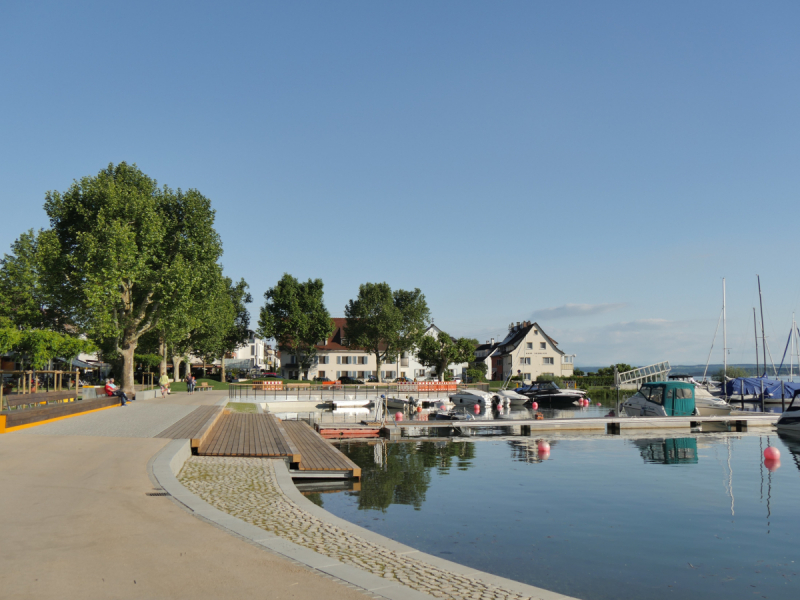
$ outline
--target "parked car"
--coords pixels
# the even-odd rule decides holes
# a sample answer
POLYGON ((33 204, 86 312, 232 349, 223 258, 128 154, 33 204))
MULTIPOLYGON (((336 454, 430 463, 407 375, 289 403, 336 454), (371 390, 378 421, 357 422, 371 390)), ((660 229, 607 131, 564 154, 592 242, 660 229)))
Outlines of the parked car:
POLYGON ((340 382, 343 384, 364 384, 363 380, 347 377, 340 377, 340 382))
POLYGON ((378 378, 375 376, 369 376, 367 380, 368 383, 376 383, 378 382, 378 378))
POLYGON ((314 377, 313 381, 317 382, 326 383, 332 383, 332 380, 326 377, 314 377))
POLYGON ((263 375, 263 376, 268 377, 279 378, 279 374, 275 372, 265 372, 263 375))
POLYGON ((410 379, 406 377, 401 377, 396 379, 395 378, 395 383, 412 383, 414 382, 410 379))

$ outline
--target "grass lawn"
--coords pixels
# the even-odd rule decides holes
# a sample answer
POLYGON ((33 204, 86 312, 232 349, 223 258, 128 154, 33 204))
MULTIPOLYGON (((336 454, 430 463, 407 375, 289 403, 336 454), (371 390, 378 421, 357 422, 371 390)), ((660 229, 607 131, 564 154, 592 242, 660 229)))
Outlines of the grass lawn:
MULTIPOLYGON (((229 386, 227 382, 221 382, 215 379, 201 378, 197 378, 196 385, 198 388, 203 382, 207 382, 215 390, 227 390, 229 386)), ((169 385, 172 392, 187 392, 187 384, 183 381, 178 382, 174 382, 169 385)))
POLYGON ((241 413, 248 413, 252 414, 257 413, 256 406, 254 403, 228 402, 226 406, 229 409, 234 412, 241 413))

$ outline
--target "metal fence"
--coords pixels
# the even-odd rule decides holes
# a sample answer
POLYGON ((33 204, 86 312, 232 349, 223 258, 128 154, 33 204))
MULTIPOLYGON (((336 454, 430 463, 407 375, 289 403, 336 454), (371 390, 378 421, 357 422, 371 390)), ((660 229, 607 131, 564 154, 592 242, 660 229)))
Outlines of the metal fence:
MULTIPOLYGON (((257 402, 284 401, 321 401, 354 400, 362 399, 369 400, 378 398, 382 395, 405 397, 410 396, 423 399, 442 398, 458 391, 415 390, 412 384, 321 386, 293 386, 287 389, 270 389, 257 383, 231 383, 228 389, 230 399, 246 399, 257 402)), ((459 385, 457 389, 477 389, 489 392, 489 383, 459 385)))

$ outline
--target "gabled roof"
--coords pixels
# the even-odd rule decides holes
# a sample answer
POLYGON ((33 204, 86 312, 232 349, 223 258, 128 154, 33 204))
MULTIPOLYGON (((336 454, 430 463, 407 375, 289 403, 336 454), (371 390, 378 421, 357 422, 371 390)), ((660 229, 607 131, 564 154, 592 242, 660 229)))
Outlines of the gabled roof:
POLYGON ((559 349, 556 341, 545 333, 543 329, 535 322, 524 322, 520 325, 515 327, 511 330, 503 341, 497 344, 502 347, 502 352, 506 354, 515 349, 528 335, 531 331, 535 329, 545 338, 549 341, 555 350, 561 354, 566 354, 559 349))

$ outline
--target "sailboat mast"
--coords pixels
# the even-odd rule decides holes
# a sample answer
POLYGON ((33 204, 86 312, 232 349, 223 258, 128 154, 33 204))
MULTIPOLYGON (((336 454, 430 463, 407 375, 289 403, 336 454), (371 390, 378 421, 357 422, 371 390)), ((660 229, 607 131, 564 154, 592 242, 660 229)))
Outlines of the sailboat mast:
POLYGON ((763 304, 761 288, 760 281, 760 275, 757 275, 758 283, 759 296, 760 308, 761 319, 762 341, 762 355, 764 358, 764 375, 766 378, 766 343, 764 325, 763 308, 763 304))
POLYGON ((726 282, 724 277, 723 279, 723 307, 722 311, 723 323, 723 376, 723 387, 725 400, 727 398, 727 352, 726 313, 726 282))
POLYGON ((754 336, 755 340, 756 362, 756 375, 757 377, 760 369, 759 360, 758 346, 757 325, 756 310, 753 306, 754 322, 754 336))
POLYGON ((789 356, 789 382, 794 381, 792 375, 794 372, 794 330, 795 326, 794 317, 794 313, 792 313, 792 332, 790 336, 792 343, 792 350, 789 356))

